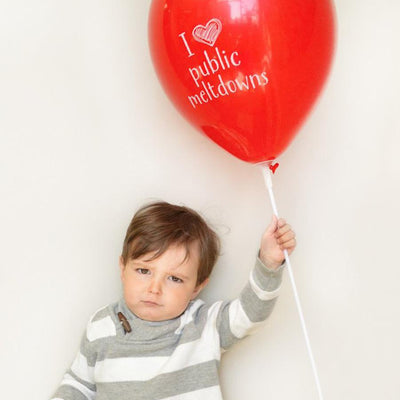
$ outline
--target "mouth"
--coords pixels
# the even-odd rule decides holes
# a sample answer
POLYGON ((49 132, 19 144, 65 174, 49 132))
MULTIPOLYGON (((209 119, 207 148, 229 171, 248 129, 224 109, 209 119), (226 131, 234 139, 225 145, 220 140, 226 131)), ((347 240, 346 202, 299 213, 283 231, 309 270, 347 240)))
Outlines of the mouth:
POLYGON ((152 301, 148 301, 142 300, 142 303, 146 306, 150 307, 154 307, 161 306, 161 305, 157 303, 152 301))

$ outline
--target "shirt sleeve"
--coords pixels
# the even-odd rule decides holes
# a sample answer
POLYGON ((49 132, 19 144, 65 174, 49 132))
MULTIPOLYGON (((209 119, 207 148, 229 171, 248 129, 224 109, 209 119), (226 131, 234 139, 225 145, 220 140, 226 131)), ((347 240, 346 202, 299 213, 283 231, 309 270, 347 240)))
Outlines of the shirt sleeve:
POLYGON ((280 291, 284 264, 274 270, 267 268, 258 256, 255 265, 250 274, 249 280, 237 299, 232 301, 222 302, 216 322, 216 327, 219 333, 221 348, 226 350, 239 340, 250 334, 260 327, 269 316, 273 309, 280 291))
POLYGON ((87 329, 82 338, 79 351, 74 361, 71 366, 65 374, 58 389, 56 391, 51 400, 91 400, 96 398, 96 386, 94 382, 94 368, 96 357, 96 353, 94 344, 88 340, 87 329))

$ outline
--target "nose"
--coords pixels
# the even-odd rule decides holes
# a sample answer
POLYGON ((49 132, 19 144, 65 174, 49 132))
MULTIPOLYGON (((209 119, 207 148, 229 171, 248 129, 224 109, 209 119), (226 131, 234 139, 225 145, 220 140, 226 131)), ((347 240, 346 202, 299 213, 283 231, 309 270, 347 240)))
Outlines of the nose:
POLYGON ((162 285, 159 279, 152 279, 150 282, 148 289, 148 292, 154 294, 161 294, 162 292, 162 285))

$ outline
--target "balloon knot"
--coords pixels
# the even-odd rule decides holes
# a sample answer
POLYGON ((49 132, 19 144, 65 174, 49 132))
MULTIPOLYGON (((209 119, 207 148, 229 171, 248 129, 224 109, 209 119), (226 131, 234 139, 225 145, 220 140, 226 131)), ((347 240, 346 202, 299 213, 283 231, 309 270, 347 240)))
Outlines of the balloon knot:
POLYGON ((269 165, 269 168, 272 172, 274 174, 276 170, 279 166, 279 163, 277 163, 269 165))

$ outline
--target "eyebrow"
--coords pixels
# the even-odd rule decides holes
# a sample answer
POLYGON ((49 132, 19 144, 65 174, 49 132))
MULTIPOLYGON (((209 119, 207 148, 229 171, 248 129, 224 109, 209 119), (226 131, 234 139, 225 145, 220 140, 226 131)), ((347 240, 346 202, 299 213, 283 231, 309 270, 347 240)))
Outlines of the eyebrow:
POLYGON ((132 264, 147 265, 149 265, 144 261, 142 261, 132 260, 132 264))

